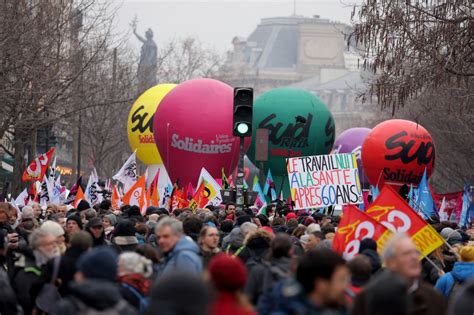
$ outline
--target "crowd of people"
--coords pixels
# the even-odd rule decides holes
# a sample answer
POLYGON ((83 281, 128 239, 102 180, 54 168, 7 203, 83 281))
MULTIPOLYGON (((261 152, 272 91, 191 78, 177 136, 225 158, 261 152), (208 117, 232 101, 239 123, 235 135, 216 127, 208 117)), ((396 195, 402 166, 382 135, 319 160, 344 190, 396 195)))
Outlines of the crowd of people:
POLYGON ((149 206, 143 214, 137 206, 124 205, 119 209, 113 209, 110 201, 106 200, 94 206, 83 200, 74 208, 69 205, 50 205, 44 209, 36 202, 18 209, 7 203, 0 203, 0 314, 209 314, 213 315, 254 314, 397 314, 459 314, 474 314, 474 230, 461 230, 453 222, 434 222, 433 226, 447 242, 427 257, 422 257, 412 240, 406 234, 394 234, 380 251, 375 240, 367 238, 360 243, 359 255, 347 262, 332 249, 332 240, 337 230, 339 217, 301 210, 294 211, 281 203, 271 204, 260 214, 251 209, 239 210, 234 203, 194 211, 188 208, 171 210, 149 206))

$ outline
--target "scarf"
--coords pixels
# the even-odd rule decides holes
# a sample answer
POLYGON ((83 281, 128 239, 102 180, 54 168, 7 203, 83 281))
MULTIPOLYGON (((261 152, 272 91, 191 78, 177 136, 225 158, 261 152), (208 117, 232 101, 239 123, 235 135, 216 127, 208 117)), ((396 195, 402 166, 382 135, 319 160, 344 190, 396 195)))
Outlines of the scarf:
POLYGON ((151 280, 146 278, 141 274, 133 273, 135 274, 129 274, 121 276, 119 276, 119 281, 120 283, 124 283, 133 287, 137 290, 143 295, 145 296, 149 294, 151 281, 149 281, 151 280))

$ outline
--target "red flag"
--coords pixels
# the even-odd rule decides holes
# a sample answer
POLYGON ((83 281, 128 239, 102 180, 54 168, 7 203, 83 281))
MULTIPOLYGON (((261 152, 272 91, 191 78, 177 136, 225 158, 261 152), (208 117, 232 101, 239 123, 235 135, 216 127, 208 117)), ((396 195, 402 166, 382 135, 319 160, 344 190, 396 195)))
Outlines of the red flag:
POLYGON ((462 199, 464 191, 455 192, 440 194, 436 194, 430 185, 430 189, 437 209, 440 209, 443 199, 445 199, 445 210, 448 214, 448 219, 454 213, 456 219, 459 220, 462 207, 462 199))
POLYGON ((170 201, 171 209, 171 210, 185 208, 189 206, 189 202, 187 199, 186 193, 181 189, 177 188, 177 185, 173 190, 170 201))
POLYGON ((159 205, 159 200, 160 200, 158 188, 158 181, 160 172, 159 168, 158 171, 150 185, 150 186, 147 191, 147 198, 149 206, 153 206, 158 207, 159 205))
POLYGON ((144 175, 138 179, 138 180, 124 195, 122 198, 123 203, 131 206, 135 205, 142 209, 143 205, 145 204, 146 192, 146 179, 144 175))
POLYGON ((203 179, 198 189, 194 195, 189 205, 190 208, 194 210, 205 207, 206 205, 209 201, 208 196, 209 198, 210 192, 206 189, 205 182, 203 179))
POLYGON ((194 197, 195 193, 196 193, 192 184, 190 183, 188 183, 187 190, 187 199, 192 199, 194 197))
POLYGON ((80 201, 84 199, 84 193, 81 186, 78 186, 77 190, 73 204, 73 206, 75 209, 78 205, 80 201))
POLYGON ((36 158, 30 164, 25 170, 22 177, 22 181, 38 180, 42 180, 50 162, 53 154, 54 154, 55 149, 54 147, 46 153, 40 155, 36 158))
POLYGON ((366 210, 366 214, 387 227, 390 231, 405 233, 410 236, 421 253, 426 256, 444 243, 443 238, 425 221, 415 212, 401 196, 388 185, 385 185, 378 196, 374 201, 369 209, 366 210))
POLYGON ((371 238, 377 242, 378 251, 382 250, 386 240, 390 237, 391 233, 387 228, 367 215, 356 207, 352 205, 344 206, 343 213, 337 231, 333 240, 333 250, 343 255, 346 260, 350 260, 359 253, 360 241, 365 238, 371 238))
POLYGON ((112 191, 111 202, 113 209, 117 210, 120 209, 120 195, 119 193, 116 185, 114 185, 112 191))

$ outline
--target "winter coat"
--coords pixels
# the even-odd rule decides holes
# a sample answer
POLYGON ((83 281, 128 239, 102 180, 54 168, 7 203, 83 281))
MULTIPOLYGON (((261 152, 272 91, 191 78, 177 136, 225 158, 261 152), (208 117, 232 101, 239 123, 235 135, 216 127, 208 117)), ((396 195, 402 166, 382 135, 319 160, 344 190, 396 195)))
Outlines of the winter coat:
POLYGON ((229 235, 224 238, 223 241, 222 247, 223 251, 231 253, 235 253, 237 250, 243 246, 244 238, 244 237, 240 228, 241 227, 235 227, 229 234, 229 235))
POLYGON ((8 276, 6 272, 3 268, 0 268, 0 314, 5 315, 15 315, 20 313, 21 309, 18 304, 16 295, 10 284, 8 276))
POLYGON ((378 272, 381 269, 382 265, 381 260, 379 254, 375 251, 371 249, 366 249, 359 253, 369 258, 372 268, 372 274, 374 274, 378 272))
POLYGON ((263 275, 260 283, 254 283, 256 284, 249 283, 249 286, 256 286, 257 288, 262 294, 258 297, 257 310, 259 314, 264 314, 269 312, 274 306, 275 302, 272 298, 270 293, 274 285, 283 280, 290 278, 290 270, 291 258, 287 257, 283 257, 276 259, 272 259, 269 263, 265 262, 264 264, 253 269, 249 279, 252 277, 252 274, 260 273, 263 275))
POLYGON ((25 314, 31 314, 33 309, 35 308, 35 300, 44 284, 43 267, 38 267, 35 262, 33 251, 26 249, 25 250, 17 251, 10 253, 13 255, 14 267, 9 270, 11 284, 16 294, 19 303, 23 309, 25 314))
POLYGON ((159 269, 159 277, 163 276, 163 275, 177 270, 191 273, 196 274, 200 274, 203 269, 202 260, 199 255, 199 247, 190 239, 185 236, 183 236, 176 244, 173 249, 169 253, 165 253, 160 264, 159 269))
POLYGON ((122 298, 118 285, 108 281, 95 279, 87 279, 84 283, 71 283, 71 295, 60 301, 57 307, 57 314, 64 314, 73 315, 86 313, 87 310, 92 310, 96 312, 102 312, 109 311, 111 314, 114 309, 118 314, 129 315, 127 314, 134 315, 139 313, 136 310, 122 298))
POLYGON ((454 266, 452 271, 447 273, 440 278, 438 280, 435 287, 438 291, 442 293, 445 297, 449 296, 456 282, 462 283, 470 279, 474 279, 474 263, 470 262, 455 262, 454 266))
POLYGON ((219 292, 216 300, 211 304, 211 308, 210 315, 221 315, 223 314, 228 315, 256 315, 256 313, 250 310, 247 310, 238 304, 237 298, 234 293, 224 292, 219 292))
MULTIPOLYGON (((84 250, 78 247, 71 247, 66 250, 65 254, 61 257, 56 284, 58 285, 58 291, 63 297, 69 294, 69 284, 73 282, 74 276, 77 270, 76 267, 76 263, 79 258, 84 251, 84 250)), ((46 265, 44 269, 44 275, 45 281, 49 283, 51 281, 54 269, 54 259, 49 261, 46 265)))

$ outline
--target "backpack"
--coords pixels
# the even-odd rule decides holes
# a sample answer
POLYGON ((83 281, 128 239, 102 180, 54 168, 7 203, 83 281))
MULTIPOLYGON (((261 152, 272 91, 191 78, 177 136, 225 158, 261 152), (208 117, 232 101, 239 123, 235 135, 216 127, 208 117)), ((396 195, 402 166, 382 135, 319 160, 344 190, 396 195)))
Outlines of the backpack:
POLYGON ((130 291, 134 296, 138 298, 139 302, 139 311, 141 314, 145 312, 145 311, 148 307, 150 300, 149 302, 149 297, 146 297, 142 295, 139 291, 132 286, 129 285, 125 283, 121 283, 122 286, 130 291))

